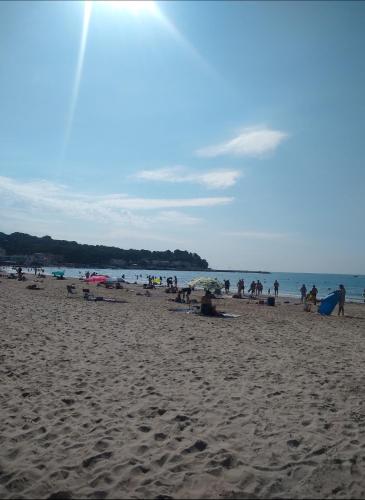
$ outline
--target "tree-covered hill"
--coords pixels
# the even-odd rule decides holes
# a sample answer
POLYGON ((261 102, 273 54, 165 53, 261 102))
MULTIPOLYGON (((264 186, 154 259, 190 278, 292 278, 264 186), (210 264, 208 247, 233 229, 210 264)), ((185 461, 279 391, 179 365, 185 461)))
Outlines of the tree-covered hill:
POLYGON ((157 268, 186 269, 208 269, 208 262, 195 253, 180 250, 152 251, 143 249, 139 250, 131 249, 127 250, 101 245, 92 245, 80 244, 74 241, 58 240, 53 239, 49 236, 39 237, 17 232, 8 235, 0 232, 0 261, 12 260, 18 264, 28 265, 55 265, 59 264, 76 266, 125 267, 157 268))

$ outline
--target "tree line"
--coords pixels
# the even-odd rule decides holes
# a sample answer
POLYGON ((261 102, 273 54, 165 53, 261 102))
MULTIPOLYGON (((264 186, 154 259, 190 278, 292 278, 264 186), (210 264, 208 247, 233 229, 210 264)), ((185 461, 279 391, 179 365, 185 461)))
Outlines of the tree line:
POLYGON ((166 263, 168 267, 175 267, 198 269, 208 269, 208 262, 197 254, 183 250, 173 250, 157 251, 129 249, 128 250, 110 246, 81 244, 74 241, 59 240, 53 239, 49 236, 38 237, 23 233, 15 232, 9 235, 0 232, 0 248, 4 257, 19 256, 28 256, 36 254, 45 254, 54 258, 53 264, 61 263, 70 264, 77 266, 85 266, 98 265, 102 267, 113 265, 117 266, 119 260, 119 265, 126 267, 137 265, 141 267, 151 267, 158 262, 162 263, 166 263))

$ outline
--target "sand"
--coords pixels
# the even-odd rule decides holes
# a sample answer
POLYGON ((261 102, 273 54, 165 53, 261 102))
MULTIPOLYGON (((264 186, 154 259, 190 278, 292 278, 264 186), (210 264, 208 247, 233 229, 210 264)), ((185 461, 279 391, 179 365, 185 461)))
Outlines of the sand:
POLYGON ((168 310, 187 306, 169 302, 163 290, 154 290, 148 298, 141 287, 131 285, 122 290, 97 289, 99 294, 126 300, 127 303, 85 302, 82 297, 82 282, 75 280, 59 281, 49 278, 38 284, 45 290, 26 290, 26 283, 0 278, 1 347, 0 356, 1 386, 0 443, 0 498, 365 498, 365 305, 346 304, 346 317, 322 317, 316 313, 305 313, 297 301, 280 299, 276 308, 231 298, 217 301, 218 308, 242 315, 233 319, 210 318, 168 310), (66 284, 76 283, 77 295, 67 297, 66 284))

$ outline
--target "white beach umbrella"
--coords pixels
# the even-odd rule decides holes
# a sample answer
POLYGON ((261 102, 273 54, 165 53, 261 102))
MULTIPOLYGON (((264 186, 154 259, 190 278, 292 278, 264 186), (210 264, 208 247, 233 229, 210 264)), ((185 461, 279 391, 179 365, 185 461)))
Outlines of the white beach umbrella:
POLYGON ((192 287, 199 287, 204 289, 205 290, 211 290, 222 289, 224 285, 220 281, 215 278, 203 277, 199 277, 192 279, 188 284, 192 287))

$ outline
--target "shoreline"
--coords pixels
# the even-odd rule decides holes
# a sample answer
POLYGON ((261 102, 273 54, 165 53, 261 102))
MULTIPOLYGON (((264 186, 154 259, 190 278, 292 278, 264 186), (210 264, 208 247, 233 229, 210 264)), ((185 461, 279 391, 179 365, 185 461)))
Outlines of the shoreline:
MULTIPOLYGON (((279 298, 287 299, 300 300, 301 296, 300 293, 296 293, 285 291, 279 294, 279 298)), ((365 301, 363 297, 354 297, 348 294, 346 298, 346 303, 365 304, 365 301)), ((132 285, 136 284, 141 286, 148 281, 143 277, 140 281, 127 281, 128 284, 132 285)), ((69 279, 80 280, 80 275, 78 276, 65 276, 64 280, 69 279)), ((9 267, 3 268, 3 271, 9 273, 14 273, 13 269, 9 267)), ((270 296, 273 297, 275 296, 272 294, 263 293, 261 298, 266 299, 270 296)), ((33 276, 34 278, 34 273, 30 272, 23 271, 23 273, 31 278, 33 276)), ((332 290, 327 293, 319 296, 319 300, 324 299, 332 290)), ((231 286, 231 290, 230 294, 232 295, 236 292, 235 288, 231 286)), ((51 272, 45 272, 44 274, 47 276, 52 277, 51 272)), ((68 269, 80 269, 78 268, 65 268, 68 269)), ((249 297, 248 295, 245 295, 245 299, 249 297)), ((223 291, 221 296, 225 295, 223 291)), ((226 271, 229 272, 236 272, 234 271, 226 271)), ((146 271, 141 269, 140 271, 146 271)), ((61 267, 58 269, 62 269, 61 267)), ((119 269, 122 271, 123 269, 119 269)), ((185 282, 182 283, 185 284, 185 282)))

